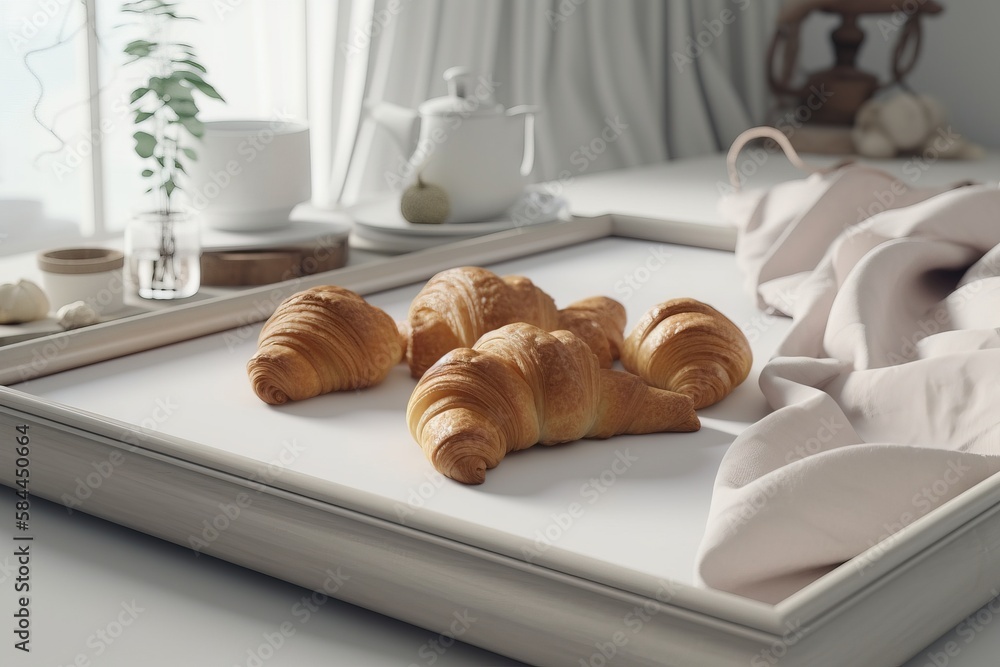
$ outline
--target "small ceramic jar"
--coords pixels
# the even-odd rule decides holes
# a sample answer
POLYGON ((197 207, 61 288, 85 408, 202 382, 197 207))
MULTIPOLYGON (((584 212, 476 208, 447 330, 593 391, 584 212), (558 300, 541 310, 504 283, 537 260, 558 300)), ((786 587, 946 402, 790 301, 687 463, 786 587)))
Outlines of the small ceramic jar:
POLYGON ((111 314, 123 308, 124 283, 123 278, 124 254, 118 250, 103 248, 84 248, 80 247, 53 250, 40 253, 37 258, 38 267, 42 272, 42 286, 54 311, 67 304, 81 300, 100 315, 111 314))

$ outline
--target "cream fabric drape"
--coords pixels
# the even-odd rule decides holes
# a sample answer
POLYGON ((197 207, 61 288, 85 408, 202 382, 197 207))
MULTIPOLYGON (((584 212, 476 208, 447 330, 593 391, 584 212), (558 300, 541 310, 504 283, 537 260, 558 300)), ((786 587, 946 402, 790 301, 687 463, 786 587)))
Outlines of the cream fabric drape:
POLYGON ((698 559, 697 575, 705 585, 775 604, 844 563, 875 578, 905 529, 1000 470, 1000 407, 996 379, 1000 366, 1000 193, 995 184, 960 187, 910 187, 874 167, 856 164, 778 185, 767 193, 740 193, 757 204, 730 219, 740 230, 736 256, 761 301, 793 316, 792 328, 761 373, 760 386, 772 412, 742 432, 724 456, 713 491, 712 505, 698 559), (882 208, 859 222, 856 211, 872 201, 882 208))
POLYGON ((364 100, 387 101, 410 107, 446 92, 442 72, 453 65, 468 66, 497 82, 496 99, 506 106, 533 104, 544 108, 537 118, 534 181, 564 179, 583 174, 721 150, 742 130, 762 119, 767 107, 763 59, 778 1, 723 0, 654 2, 647 0, 485 0, 474 2, 456 0, 313 0, 308 6, 311 50, 310 109, 319 174, 316 201, 321 204, 351 203, 390 189, 386 176, 404 157, 388 135, 363 116, 364 100), (606 142, 600 154, 586 148, 603 133, 616 139, 606 142))

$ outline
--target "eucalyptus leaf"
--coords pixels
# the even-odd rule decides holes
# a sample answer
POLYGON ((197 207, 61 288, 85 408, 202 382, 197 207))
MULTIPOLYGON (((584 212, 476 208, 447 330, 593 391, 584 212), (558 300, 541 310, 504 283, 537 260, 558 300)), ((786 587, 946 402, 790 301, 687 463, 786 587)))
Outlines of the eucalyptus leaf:
MULTIPOLYGON (((142 177, 153 179, 156 184, 146 192, 161 192, 158 208, 169 213, 172 207, 172 194, 181 188, 177 180, 178 174, 187 174, 182 158, 197 160, 197 154, 193 149, 179 145, 182 139, 186 141, 185 133, 200 139, 206 130, 198 117, 200 112, 195 92, 211 99, 225 101, 216 89, 201 76, 208 71, 199 61, 194 46, 184 42, 156 38, 161 35, 168 35, 170 26, 176 22, 197 19, 181 13, 180 2, 169 0, 126 0, 121 6, 122 13, 141 16, 150 32, 146 39, 132 39, 123 48, 126 64, 141 63, 154 75, 148 77, 146 84, 135 89, 130 95, 134 116, 136 152, 139 157, 151 160, 151 167, 141 170, 142 177)), ((139 22, 126 21, 131 26, 139 22)))
POLYGON ((145 11, 151 7, 153 7, 164 4, 163 0, 129 0, 123 3, 123 8, 127 7, 132 8, 139 8, 146 7, 141 11, 145 11))
POLYGON ((200 138, 204 135, 204 124, 196 118, 180 118, 179 121, 191 135, 200 138))
POLYGON ((193 94, 190 86, 194 84, 186 79, 186 77, 180 76, 180 73, 176 72, 169 77, 162 80, 162 89, 163 93, 169 95, 174 99, 193 99, 193 94))
POLYGON ((178 121, 184 118, 196 118, 199 110, 193 102, 181 101, 176 103, 170 102, 169 107, 174 110, 178 121))
POLYGON ((143 57, 149 56, 154 51, 158 48, 159 44, 157 42, 153 42, 143 39, 138 39, 129 43, 124 47, 123 51, 128 55, 143 57))
POLYGON ((133 134, 136 143, 135 150, 139 157, 144 158, 152 157, 156 146, 156 138, 148 132, 142 131, 138 131, 133 134))
POLYGON ((171 61, 173 62, 187 65, 200 71, 203 73, 207 73, 207 69, 199 63, 191 59, 175 59, 171 61))
POLYGON ((197 73, 186 71, 176 73, 183 78, 191 82, 197 89, 208 97, 222 101, 225 101, 220 94, 197 73))

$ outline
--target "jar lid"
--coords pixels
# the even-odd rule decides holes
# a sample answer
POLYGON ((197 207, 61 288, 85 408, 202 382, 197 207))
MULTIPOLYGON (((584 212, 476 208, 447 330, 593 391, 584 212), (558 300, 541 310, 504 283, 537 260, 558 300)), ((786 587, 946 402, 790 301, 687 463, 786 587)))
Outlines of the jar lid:
POLYGON ((501 117, 504 113, 504 108, 492 99, 492 88, 482 87, 473 90, 473 73, 471 69, 459 66, 450 68, 443 73, 448 87, 448 95, 427 100, 418 106, 418 113, 422 116, 453 116, 470 117, 492 116, 501 117))
POLYGON ((42 252, 37 257, 38 268, 49 273, 64 274, 85 274, 105 272, 121 268, 124 264, 124 254, 118 250, 103 248, 67 248, 42 252))

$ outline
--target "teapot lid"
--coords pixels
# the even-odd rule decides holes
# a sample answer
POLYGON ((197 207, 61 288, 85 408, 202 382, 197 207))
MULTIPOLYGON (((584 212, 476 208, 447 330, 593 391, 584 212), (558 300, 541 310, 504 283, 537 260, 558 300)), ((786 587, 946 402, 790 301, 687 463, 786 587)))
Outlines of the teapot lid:
POLYGON ((430 99, 422 103, 417 109, 422 116, 444 116, 448 115, 477 116, 501 115, 504 111, 503 106, 494 101, 492 83, 488 80, 481 77, 478 86, 471 70, 465 67, 452 67, 445 71, 443 76, 448 85, 449 95, 430 99))

